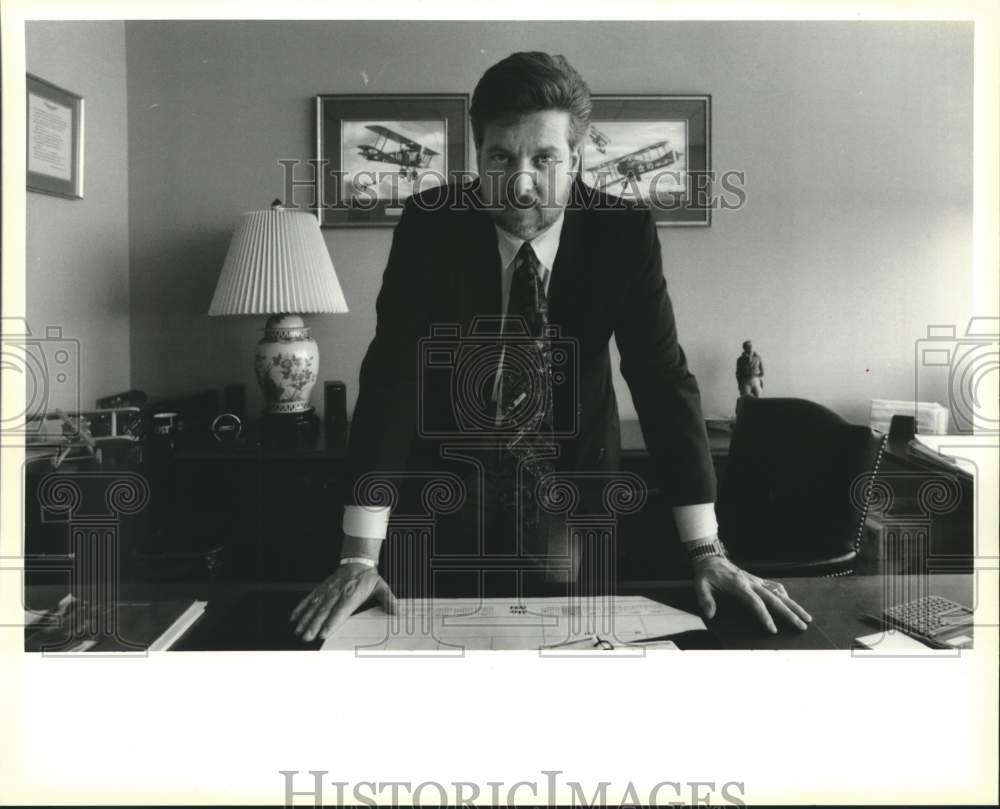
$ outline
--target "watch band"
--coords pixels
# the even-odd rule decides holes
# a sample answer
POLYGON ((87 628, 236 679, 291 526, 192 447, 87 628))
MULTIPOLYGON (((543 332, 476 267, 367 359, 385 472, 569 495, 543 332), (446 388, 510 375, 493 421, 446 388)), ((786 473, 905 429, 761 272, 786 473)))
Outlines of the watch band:
POLYGON ((697 546, 689 550, 689 558, 693 561, 701 558, 712 557, 718 557, 727 558, 727 553, 724 545, 720 540, 716 539, 710 542, 698 544, 697 546))
POLYGON ((340 565, 351 564, 360 564, 372 568, 377 568, 377 561, 364 557, 346 557, 341 559, 339 563, 340 565))

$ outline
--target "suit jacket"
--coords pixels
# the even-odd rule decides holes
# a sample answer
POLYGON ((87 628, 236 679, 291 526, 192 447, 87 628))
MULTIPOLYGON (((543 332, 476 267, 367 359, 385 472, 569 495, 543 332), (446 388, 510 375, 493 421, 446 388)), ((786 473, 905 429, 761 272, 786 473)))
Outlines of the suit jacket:
MULTIPOLYGON (((564 382, 556 386, 553 399, 559 451, 556 470, 617 470, 620 456, 619 420, 612 379, 608 340, 614 334, 620 353, 622 374, 630 388, 645 440, 664 492, 673 505, 714 502, 716 485, 696 379, 689 371, 677 335, 673 311, 662 270, 660 246, 651 213, 590 189, 577 179, 571 195, 548 288, 549 320, 572 351, 564 382)), ((350 484, 368 472, 380 472, 399 484, 401 470, 432 469, 440 463, 441 445, 449 443, 441 418, 460 434, 469 429, 460 412, 472 372, 456 382, 471 366, 452 367, 475 361, 455 350, 457 329, 472 352, 478 339, 467 337, 476 316, 501 314, 501 269, 493 220, 479 203, 478 185, 433 188, 409 200, 397 226, 376 307, 377 331, 364 359, 349 438, 348 469, 350 484), (433 326, 446 334, 428 340, 433 326)))

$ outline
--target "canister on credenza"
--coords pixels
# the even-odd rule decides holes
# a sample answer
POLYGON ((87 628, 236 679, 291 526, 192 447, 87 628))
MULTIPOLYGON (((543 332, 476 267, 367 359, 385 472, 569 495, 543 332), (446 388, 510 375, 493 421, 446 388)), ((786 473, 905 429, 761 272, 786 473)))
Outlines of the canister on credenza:
POLYGON ((346 405, 346 386, 343 381, 327 381, 324 386, 324 427, 328 444, 332 441, 342 441, 346 433, 347 428, 346 405))
POLYGON ((159 452, 172 452, 175 446, 176 437, 183 429, 183 423, 178 413, 171 411, 153 413, 153 441, 159 452))
POLYGON ((223 399, 222 412, 236 415, 240 420, 245 420, 246 416, 246 389, 244 385, 240 384, 233 384, 224 388, 222 394, 223 399))

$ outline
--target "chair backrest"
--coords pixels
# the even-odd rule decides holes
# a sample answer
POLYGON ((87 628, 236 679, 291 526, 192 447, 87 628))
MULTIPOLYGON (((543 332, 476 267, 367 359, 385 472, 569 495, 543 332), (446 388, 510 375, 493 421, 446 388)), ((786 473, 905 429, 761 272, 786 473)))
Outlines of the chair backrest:
POLYGON ((744 562, 752 571, 754 562, 786 569, 786 574, 844 571, 852 566, 864 516, 851 498, 852 484, 859 475, 873 471, 881 439, 866 426, 853 425, 821 405, 802 399, 744 397, 741 401, 719 497, 718 509, 720 535, 734 559, 744 562))

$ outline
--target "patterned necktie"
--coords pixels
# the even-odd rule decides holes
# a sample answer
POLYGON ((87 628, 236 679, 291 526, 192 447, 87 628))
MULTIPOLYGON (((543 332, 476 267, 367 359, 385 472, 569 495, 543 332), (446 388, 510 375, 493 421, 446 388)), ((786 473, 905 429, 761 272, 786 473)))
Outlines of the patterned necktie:
POLYGON ((519 463, 524 473, 519 490, 525 495, 521 502, 523 525, 529 530, 538 524, 540 515, 535 498, 535 483, 553 470, 553 381, 550 337, 548 333, 548 304, 540 272, 541 266, 529 242, 524 242, 515 259, 508 308, 508 318, 520 318, 527 330, 526 336, 514 325, 513 336, 505 339, 501 394, 501 427, 510 432, 506 445, 505 464, 514 471, 519 463))

